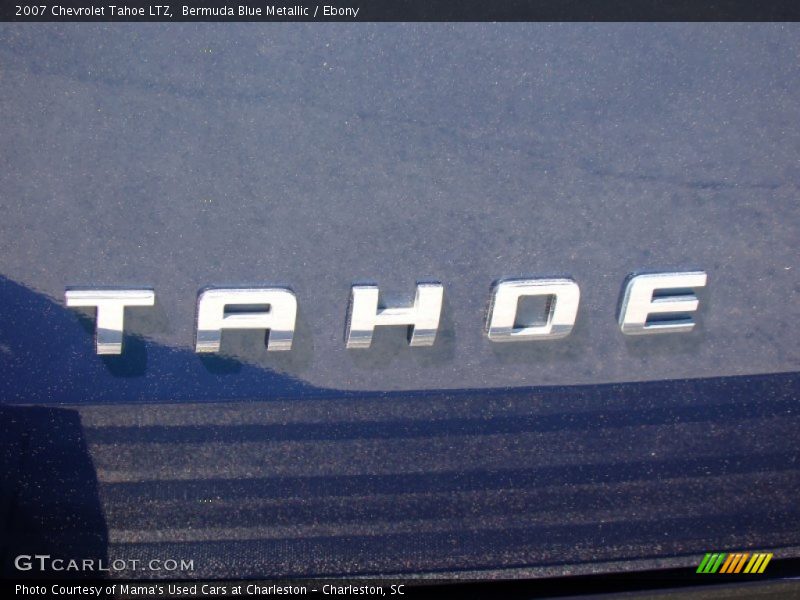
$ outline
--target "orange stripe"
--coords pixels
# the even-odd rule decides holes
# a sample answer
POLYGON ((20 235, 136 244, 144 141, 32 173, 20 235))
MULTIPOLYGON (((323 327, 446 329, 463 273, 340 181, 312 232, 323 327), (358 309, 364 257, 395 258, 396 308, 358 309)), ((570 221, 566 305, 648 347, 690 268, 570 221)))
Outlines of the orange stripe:
POLYGON ((728 567, 734 558, 736 556, 733 554, 729 554, 725 562, 719 571, 719 573, 726 573, 728 567))
POLYGON ((728 569, 727 572, 729 574, 733 573, 735 568, 739 561, 742 555, 741 553, 737 553, 734 555, 734 559, 728 569))
POLYGON ((749 553, 744 553, 741 558, 734 572, 739 573, 744 565, 745 561, 749 557, 749 553))

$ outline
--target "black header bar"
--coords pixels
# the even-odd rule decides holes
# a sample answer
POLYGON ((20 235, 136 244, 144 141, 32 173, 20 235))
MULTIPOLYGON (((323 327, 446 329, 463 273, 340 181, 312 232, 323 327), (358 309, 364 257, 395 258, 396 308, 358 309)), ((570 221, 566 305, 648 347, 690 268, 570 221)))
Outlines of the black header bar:
POLYGON ((795 0, 472 0, 330 0, 326 3, 298 1, 294 4, 276 4, 267 0, 72 0, 1 0, 0 20, 34 22, 283 22, 291 21, 306 22, 524 22, 539 21, 550 22, 573 21, 599 22, 674 21, 800 21, 800 2, 795 0))

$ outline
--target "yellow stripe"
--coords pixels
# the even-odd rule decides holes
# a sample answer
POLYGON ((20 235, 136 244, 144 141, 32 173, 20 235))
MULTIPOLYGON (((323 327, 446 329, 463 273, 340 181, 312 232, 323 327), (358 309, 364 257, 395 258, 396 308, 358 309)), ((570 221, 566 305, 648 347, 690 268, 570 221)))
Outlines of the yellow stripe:
POLYGON ((744 573, 750 573, 754 566, 762 555, 755 553, 752 557, 744 570, 744 573))
POLYGON ((774 554, 770 553, 768 554, 767 554, 765 559, 761 565, 759 570, 758 573, 763 573, 767 565, 770 561, 774 554))
POLYGON ((751 569, 751 573, 757 573, 760 566, 762 562, 766 557, 766 554, 762 553, 761 553, 757 555, 758 559, 751 569))
POLYGON ((749 553, 744 553, 741 558, 741 559, 738 563, 736 568, 734 572, 738 574, 741 570, 746 560, 749 556, 749 553))
POLYGON ((733 554, 729 554, 726 560, 723 565, 719 571, 719 573, 726 573, 728 567, 734 558, 736 556, 733 554))

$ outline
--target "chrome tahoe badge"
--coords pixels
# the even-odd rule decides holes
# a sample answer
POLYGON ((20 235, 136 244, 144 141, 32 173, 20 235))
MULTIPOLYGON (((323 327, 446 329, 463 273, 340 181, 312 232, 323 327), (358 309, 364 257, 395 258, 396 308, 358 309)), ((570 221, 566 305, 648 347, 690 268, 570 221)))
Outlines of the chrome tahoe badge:
MULTIPOLYGON (((579 284, 570 278, 503 279, 492 290, 485 326, 487 340, 498 343, 561 339, 570 334, 576 321, 580 298, 579 284), (532 325, 517 325, 518 302, 525 297, 543 297, 546 303, 543 321, 532 325)), ((258 288, 213 288, 200 291, 197 302, 195 352, 211 353, 220 351, 223 329, 263 330, 267 332, 267 351, 290 351, 293 343, 298 302, 293 290, 279 287, 258 288), (255 305, 265 309, 251 309, 255 305)), ((706 286, 707 274, 701 271, 636 274, 627 277, 618 316, 620 331, 626 335, 642 335, 691 331, 695 324, 691 314, 698 310, 699 302, 692 289, 706 286)), ((437 282, 417 283, 414 302, 409 306, 383 306, 380 302, 380 289, 374 285, 353 285, 346 317, 345 347, 349 349, 370 348, 375 328, 379 326, 406 326, 409 332, 409 347, 426 347, 434 344, 439 326, 445 286, 437 282)), ((151 289, 80 289, 66 290, 66 305, 70 307, 92 307, 96 309, 96 354, 121 354, 125 308, 129 306, 154 306, 155 292, 151 289)))

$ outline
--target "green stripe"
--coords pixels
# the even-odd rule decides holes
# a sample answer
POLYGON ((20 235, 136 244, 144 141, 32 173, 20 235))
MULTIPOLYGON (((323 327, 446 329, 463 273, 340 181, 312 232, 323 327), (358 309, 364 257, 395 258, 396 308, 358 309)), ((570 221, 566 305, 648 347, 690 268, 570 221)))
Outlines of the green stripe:
POLYGON ((716 573, 722 564, 726 556, 726 554, 725 553, 721 553, 715 564, 713 566, 710 571, 712 573, 716 573))
POLYGON ((704 568, 706 565, 711 555, 710 553, 706 553, 700 564, 697 569, 696 573, 700 573, 703 572, 704 568))
POLYGON ((710 558, 703 572, 705 573, 709 573, 711 568, 712 568, 717 559, 719 555, 717 553, 713 553, 710 558))

